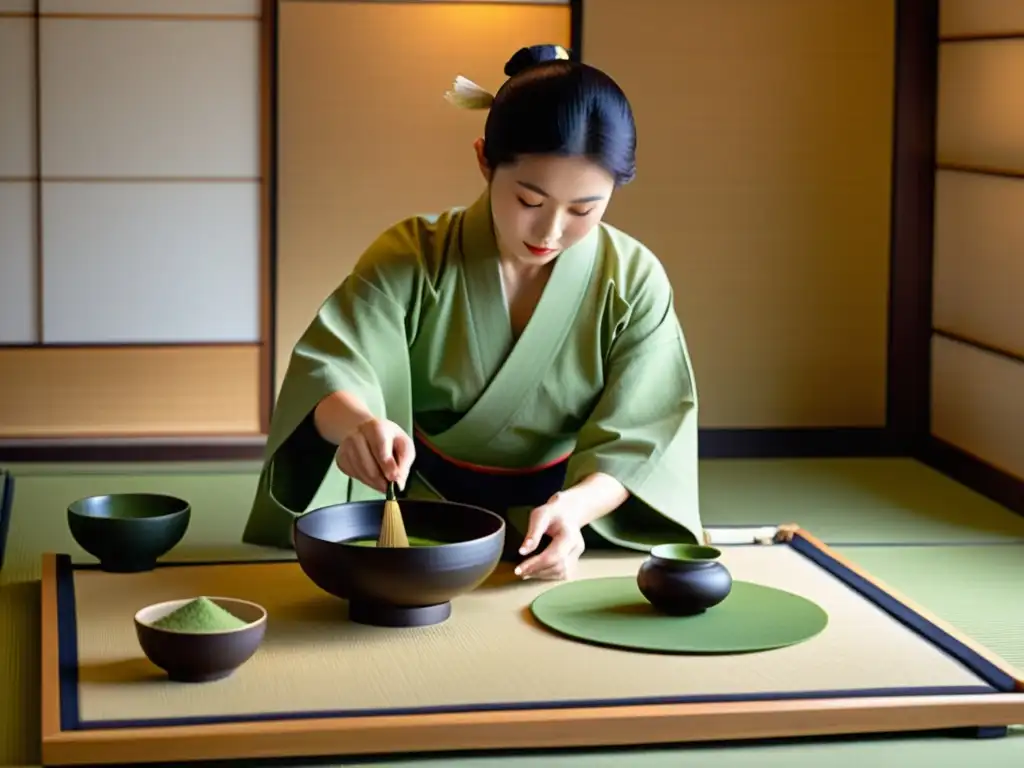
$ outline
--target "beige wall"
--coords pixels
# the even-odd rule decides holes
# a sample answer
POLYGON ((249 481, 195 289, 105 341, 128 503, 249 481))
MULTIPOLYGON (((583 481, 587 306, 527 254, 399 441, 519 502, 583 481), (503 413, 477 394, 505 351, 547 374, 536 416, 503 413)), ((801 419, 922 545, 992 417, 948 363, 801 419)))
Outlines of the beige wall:
MULTIPOLYGON (((691 345, 703 400, 703 427, 882 425, 884 421, 893 29, 892 0, 764 0, 718 3, 701 0, 586 0, 583 48, 585 61, 608 68, 634 99, 640 132, 639 177, 614 203, 609 218, 653 247, 665 263, 678 295, 677 306, 691 345)), ((470 202, 481 187, 470 149, 483 121, 451 109, 440 97, 456 72, 496 88, 504 60, 520 45, 546 41, 569 42, 569 8, 503 4, 331 3, 287 2, 281 16, 281 125, 277 379, 281 378, 292 344, 317 308, 380 229, 407 214, 470 202)))
POLYGON ((388 225, 411 214, 468 204, 480 194, 483 182, 475 164, 473 142, 482 133, 484 113, 468 113, 451 107, 442 96, 459 73, 490 89, 504 81, 503 64, 519 47, 545 41, 569 46, 570 18, 568 4, 521 5, 501 3, 288 2, 280 6, 280 108, 276 356, 278 384, 283 376, 292 347, 321 304, 347 274, 368 244, 388 225))
POLYGON ((616 75, 635 103, 640 132, 639 179, 614 202, 609 219, 645 240, 663 259, 676 288, 678 312, 688 336, 702 398, 703 427, 883 426, 885 411, 894 27, 892 0, 735 0, 715 3, 702 0, 586 0, 584 57, 616 75), (622 40, 643 41, 639 46, 623 47, 622 40))
POLYGON ((1024 364, 1011 357, 1024 355, 1024 133, 1024 5, 996 0, 942 0, 937 142, 934 300, 932 362, 932 427, 934 435, 1016 476, 1024 478, 1024 364), (979 349, 966 341, 1010 352, 1008 356, 979 349), (1016 39, 994 39, 1015 32, 1016 39))
MULTIPOLYGON (((586 0, 584 58, 611 71, 632 94, 640 124, 640 177, 615 201, 609 218, 653 246, 668 267, 697 368, 705 427, 882 425, 884 415, 893 29, 891 0, 738 0, 726 4, 694 0, 586 0)), ((264 346, 254 314, 260 169, 257 145, 259 0, 147 4, 147 12, 182 14, 178 19, 125 17, 136 6, 123 0, 43 2, 42 125, 34 124, 30 17, 0 18, 2 86, 13 97, 0 122, 0 216, 5 273, 20 282, 17 297, 31 296, 39 268, 55 274, 49 306, 1 301, 7 344, 38 344, 46 335, 80 344, 133 344, 96 358, 94 392, 74 408, 94 416, 65 425, 74 434, 258 429, 258 384, 250 370, 264 346), (175 296, 188 270, 162 272, 144 296, 130 295, 119 284, 138 259, 159 267, 195 256, 198 246, 186 236, 170 243, 168 232, 195 234, 202 223, 211 242, 229 242, 226 256, 204 245, 207 295, 224 299, 212 320, 199 322, 206 308, 178 300, 179 312, 165 310, 159 295, 175 296), (168 344, 226 343, 238 368, 216 373, 240 394, 235 408, 221 421, 196 419, 203 407, 187 405, 196 371, 211 370, 199 346, 187 367, 168 344), (140 342, 150 371, 171 393, 136 398, 122 416, 102 416, 137 361, 140 342), (36 230, 35 136, 43 146, 41 242, 36 230), (196 50, 202 78, 172 66, 174 50, 196 50), (183 114, 175 97, 185 79, 202 89, 183 114), (74 290, 91 280, 99 286, 90 300, 74 290), (151 315, 130 311, 132 302, 156 309, 151 315), (195 129, 177 136, 169 129, 176 122, 195 129), (107 58, 86 59, 88 51, 107 51, 107 58), (164 402, 177 404, 169 422, 164 402)), ((470 145, 482 129, 482 117, 454 110, 440 97, 457 72, 497 88, 505 58, 519 46, 541 41, 570 42, 567 3, 283 2, 280 16, 279 258, 276 324, 278 381, 297 335, 376 233, 401 216, 470 202, 481 188, 470 145)), ((65 389, 28 374, 2 379, 0 436, 54 433, 64 428, 53 413, 14 414, 11 403, 49 402, 65 389)), ((62 367, 61 349, 32 347, 34 372, 62 367)), ((0 12, 25 14, 33 4, 0 0, 0 12)), ((10 365, 22 350, 0 350, 0 366, 10 365)))
POLYGON ((0 331, 0 438, 258 434, 261 428, 261 375, 266 349, 264 199, 262 0, 147 0, 40 0, 38 20, 32 0, 0 0, 0 331))

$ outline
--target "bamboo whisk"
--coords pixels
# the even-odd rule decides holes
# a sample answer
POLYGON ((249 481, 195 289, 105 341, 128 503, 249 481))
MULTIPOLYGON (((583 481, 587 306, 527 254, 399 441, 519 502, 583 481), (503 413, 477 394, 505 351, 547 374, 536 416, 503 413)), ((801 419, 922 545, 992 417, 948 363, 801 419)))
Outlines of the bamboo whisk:
POLYGON ((382 520, 382 524, 377 544, 378 547, 408 547, 409 544, 402 517, 400 508, 396 498, 395 483, 391 481, 388 485, 382 520))

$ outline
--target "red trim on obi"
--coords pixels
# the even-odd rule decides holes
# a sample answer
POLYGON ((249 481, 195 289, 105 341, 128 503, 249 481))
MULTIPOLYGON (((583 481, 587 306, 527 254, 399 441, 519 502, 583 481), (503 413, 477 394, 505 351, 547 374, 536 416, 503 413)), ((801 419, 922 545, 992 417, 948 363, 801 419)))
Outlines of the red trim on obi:
POLYGON ((552 468, 567 461, 573 455, 571 451, 551 461, 536 466, 516 468, 496 467, 476 464, 451 457, 441 452, 419 428, 415 428, 415 435, 420 442, 447 463, 462 469, 482 474, 509 476, 520 476, 532 474, 552 468))

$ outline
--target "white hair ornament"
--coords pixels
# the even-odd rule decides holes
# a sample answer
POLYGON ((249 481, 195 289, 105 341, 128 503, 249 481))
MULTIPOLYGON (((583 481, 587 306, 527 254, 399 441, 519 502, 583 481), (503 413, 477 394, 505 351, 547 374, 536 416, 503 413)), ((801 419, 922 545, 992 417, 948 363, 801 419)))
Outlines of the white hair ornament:
POLYGON ((465 109, 489 109, 494 100, 494 96, 489 92, 475 83, 459 74, 455 79, 452 88, 445 93, 445 99, 456 106, 465 109))
MULTIPOLYGON (((462 75, 458 75, 453 82, 452 88, 445 93, 445 99, 452 104, 460 108, 475 110, 485 110, 491 108, 495 97, 488 91, 462 75)), ((532 60, 531 66, 549 60, 570 60, 570 56, 567 50, 561 45, 553 46, 536 46, 530 49, 525 48, 517 53, 517 58, 527 53, 527 58, 532 60), (543 57, 535 58, 539 54, 543 57)), ((505 73, 509 73, 508 64, 505 73)))

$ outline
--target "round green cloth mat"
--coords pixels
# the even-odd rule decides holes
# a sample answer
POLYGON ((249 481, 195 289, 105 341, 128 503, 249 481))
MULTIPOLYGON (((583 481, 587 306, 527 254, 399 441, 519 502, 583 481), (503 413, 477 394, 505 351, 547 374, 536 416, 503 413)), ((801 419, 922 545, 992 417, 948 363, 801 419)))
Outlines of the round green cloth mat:
POLYGON ((828 625, 828 614, 814 602, 785 591, 744 581, 734 581, 731 592, 722 602, 699 615, 684 617, 667 616, 656 611, 642 595, 634 577, 610 577, 567 582, 546 591, 531 603, 532 614, 542 625, 571 638, 600 645, 667 653, 706 654, 739 653, 768 650, 798 643, 814 637, 828 625))

